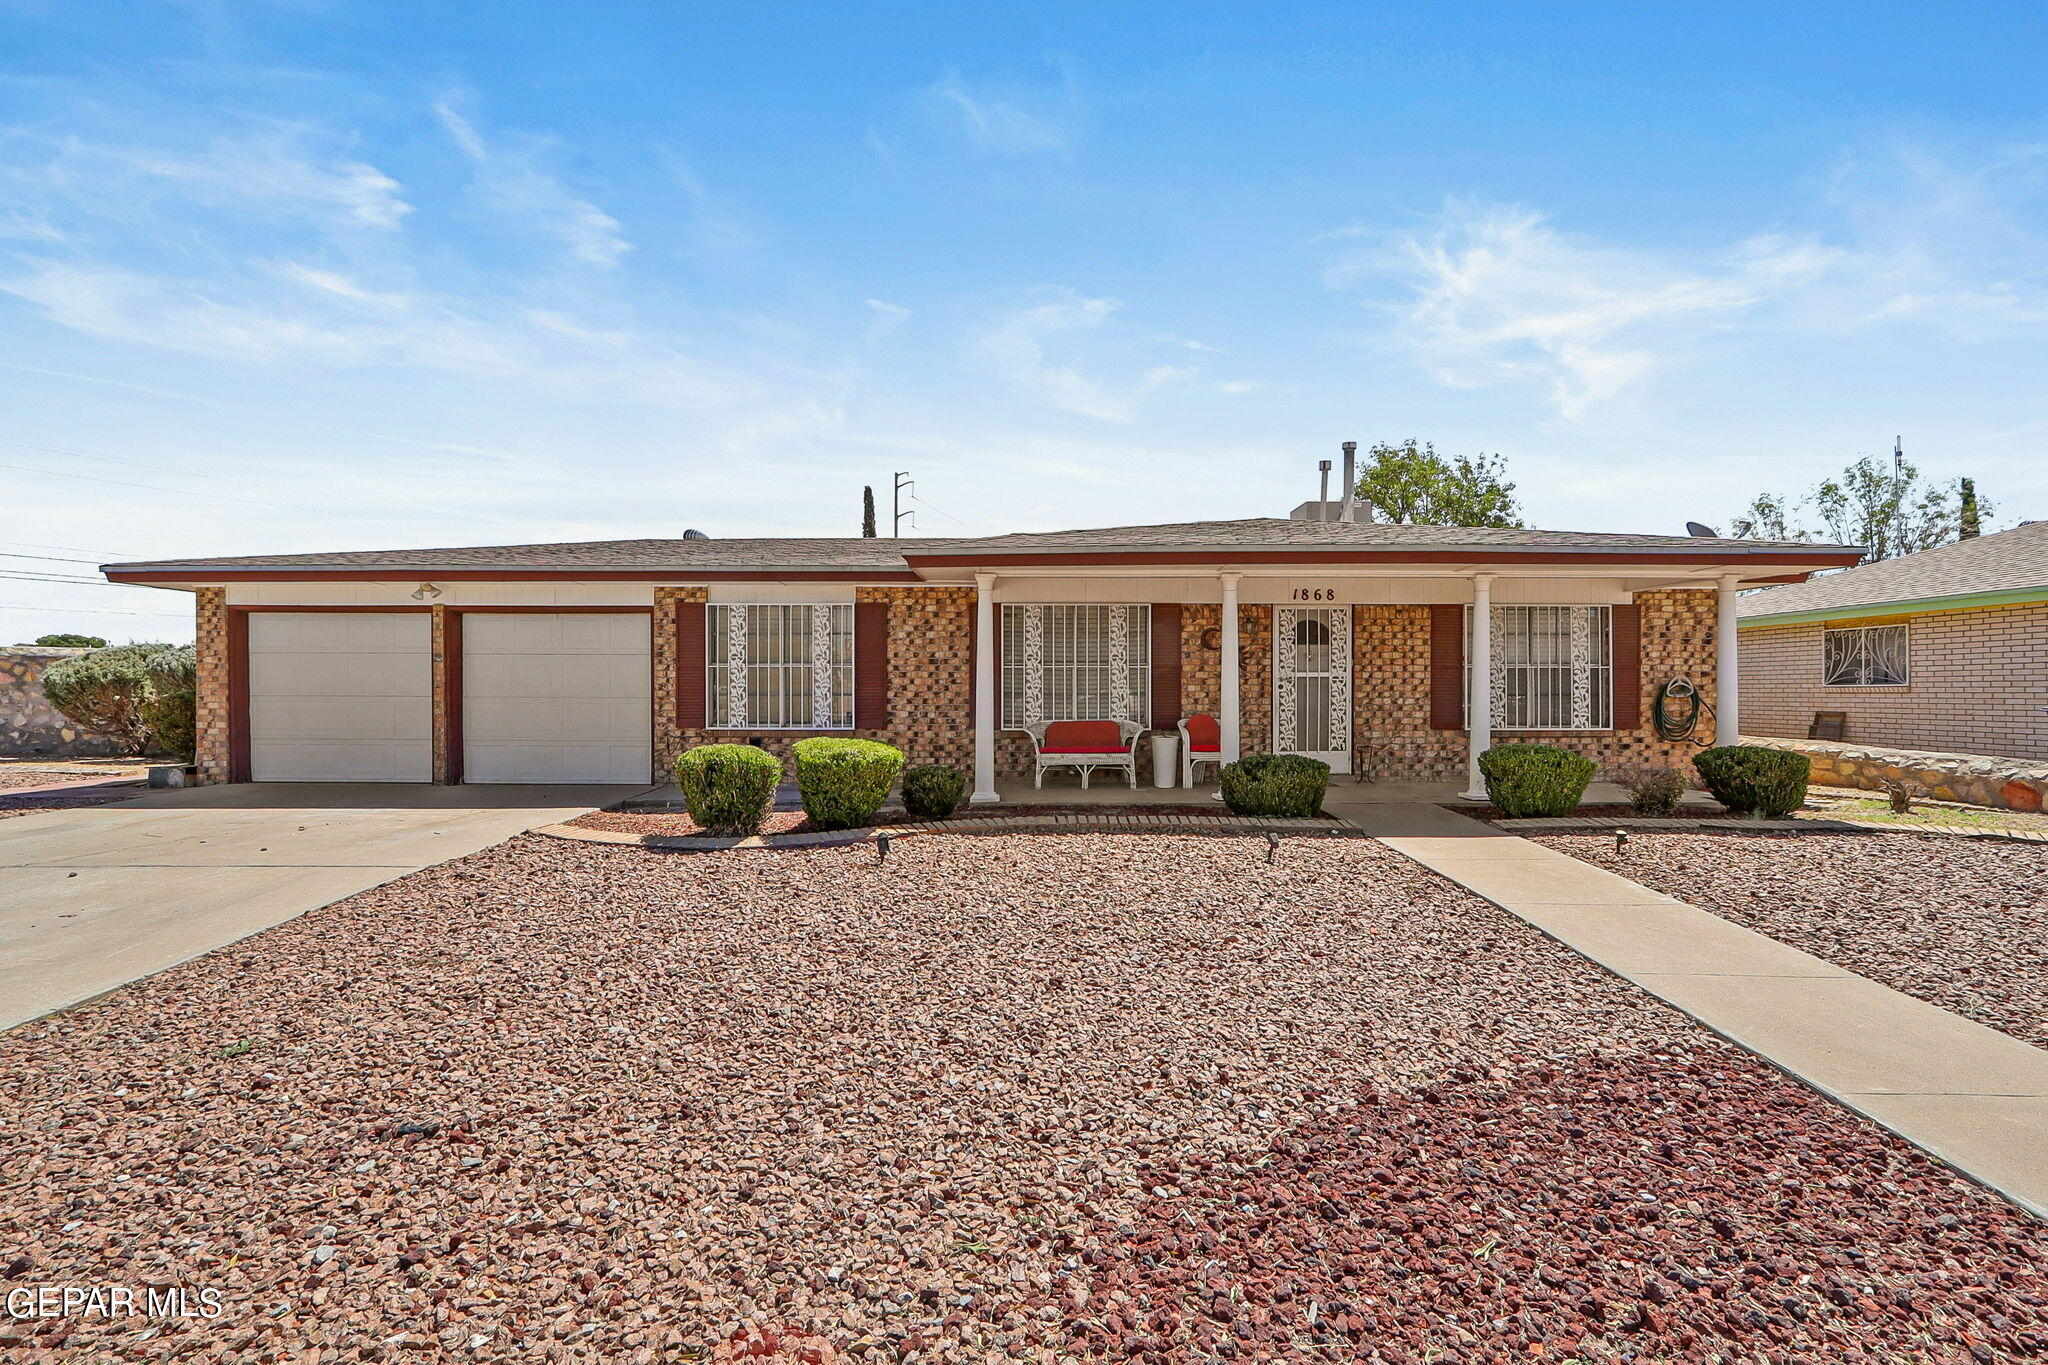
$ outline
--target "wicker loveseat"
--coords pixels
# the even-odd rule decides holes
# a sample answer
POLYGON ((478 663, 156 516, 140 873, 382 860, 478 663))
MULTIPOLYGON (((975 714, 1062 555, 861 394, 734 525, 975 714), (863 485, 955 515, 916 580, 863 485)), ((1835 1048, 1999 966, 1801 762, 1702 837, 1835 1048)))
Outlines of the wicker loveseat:
POLYGON ((1079 769, 1082 788, 1087 789, 1092 772, 1098 768, 1123 768, 1133 789, 1137 786, 1136 749, 1145 727, 1135 721, 1073 720, 1044 722, 1025 727, 1034 744, 1034 786, 1040 788, 1047 768, 1070 767, 1079 769))

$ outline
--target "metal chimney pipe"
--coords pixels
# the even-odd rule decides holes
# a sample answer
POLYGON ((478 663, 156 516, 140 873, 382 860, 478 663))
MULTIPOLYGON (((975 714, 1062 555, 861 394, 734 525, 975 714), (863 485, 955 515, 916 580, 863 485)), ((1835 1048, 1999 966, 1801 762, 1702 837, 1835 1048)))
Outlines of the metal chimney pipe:
POLYGON ((1340 520, 1348 523, 1354 519, 1357 480, 1356 473, 1356 463, 1357 441, 1346 441, 1342 443, 1344 484, 1340 520))
POLYGON ((1320 477, 1317 520, 1328 520, 1328 488, 1332 464, 1331 460, 1325 459, 1318 462, 1318 468, 1320 477))

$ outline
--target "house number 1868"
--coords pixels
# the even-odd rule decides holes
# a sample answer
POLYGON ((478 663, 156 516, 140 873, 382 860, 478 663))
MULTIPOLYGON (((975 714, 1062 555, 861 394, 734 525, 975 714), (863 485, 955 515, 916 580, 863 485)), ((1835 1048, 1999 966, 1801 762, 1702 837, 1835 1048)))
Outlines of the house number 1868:
POLYGON ((1311 588, 1297 587, 1292 590, 1292 601, 1336 601, 1337 595, 1335 588, 1325 587, 1311 588))

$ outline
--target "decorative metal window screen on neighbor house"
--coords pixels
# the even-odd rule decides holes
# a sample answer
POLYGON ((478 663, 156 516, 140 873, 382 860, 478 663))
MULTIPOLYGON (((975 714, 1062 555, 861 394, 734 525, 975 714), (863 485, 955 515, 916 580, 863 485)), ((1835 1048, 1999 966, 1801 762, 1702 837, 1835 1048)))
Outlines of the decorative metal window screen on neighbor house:
POLYGON ((1599 730, 1612 728, 1612 655, 1608 607, 1602 606, 1507 606, 1494 607, 1491 682, 1495 727, 1505 730, 1599 730))
POLYGON ((715 727, 755 729, 851 729, 854 722, 854 607, 850 604, 812 605, 712 605, 707 609, 706 650, 708 695, 707 716, 715 727))
POLYGON ((1890 626, 1829 629, 1823 630, 1823 680, 1825 686, 1902 686, 1909 682, 1908 626, 1902 624, 1890 626))
POLYGON ((1019 729, 1050 720, 1145 720, 1149 713, 1150 651, 1148 605, 1063 605, 1005 604, 1002 610, 1002 729, 1019 729))

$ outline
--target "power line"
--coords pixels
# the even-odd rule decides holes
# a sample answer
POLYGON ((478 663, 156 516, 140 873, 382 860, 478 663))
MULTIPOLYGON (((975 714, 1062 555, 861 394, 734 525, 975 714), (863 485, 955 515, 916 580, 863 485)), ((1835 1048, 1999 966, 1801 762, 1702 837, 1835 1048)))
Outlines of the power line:
POLYGON ((919 503, 965 529, 974 530, 980 529, 972 524, 966 522, 931 503, 913 492, 910 496, 913 501, 919 503))
POLYGON ((123 551, 113 551, 88 547, 78 547, 62 545, 53 545, 30 542, 13 541, 3 543, 11 543, 29 548, 70 550, 82 553, 96 555, 116 555, 133 557, 133 552, 123 551))
POLYGON ((0 469, 69 478, 116 486, 128 487, 177 495, 216 499, 306 513, 313 509, 230 495, 175 488, 39 468, 0 463, 0 469))
POLYGON ((58 606, 0 604, 0 611, 32 611, 59 614, 107 614, 164 618, 190 619, 190 612, 156 612, 110 609, 99 609, 58 606))
POLYGON ((54 574, 28 570, 0 569, 0 579, 12 579, 25 581, 59 583, 90 586, 136 586, 111 583, 104 579, 80 576, 54 574))
POLYGON ((71 447, 0 437, 0 443, 34 450, 155 470, 185 476, 232 482, 228 477, 181 469, 174 466, 122 457, 108 456, 71 447))
POLYGON ((97 564, 101 561, 94 559, 82 559, 43 555, 22 554, 11 552, 0 552, 0 558, 26 559, 52 562, 97 564))

